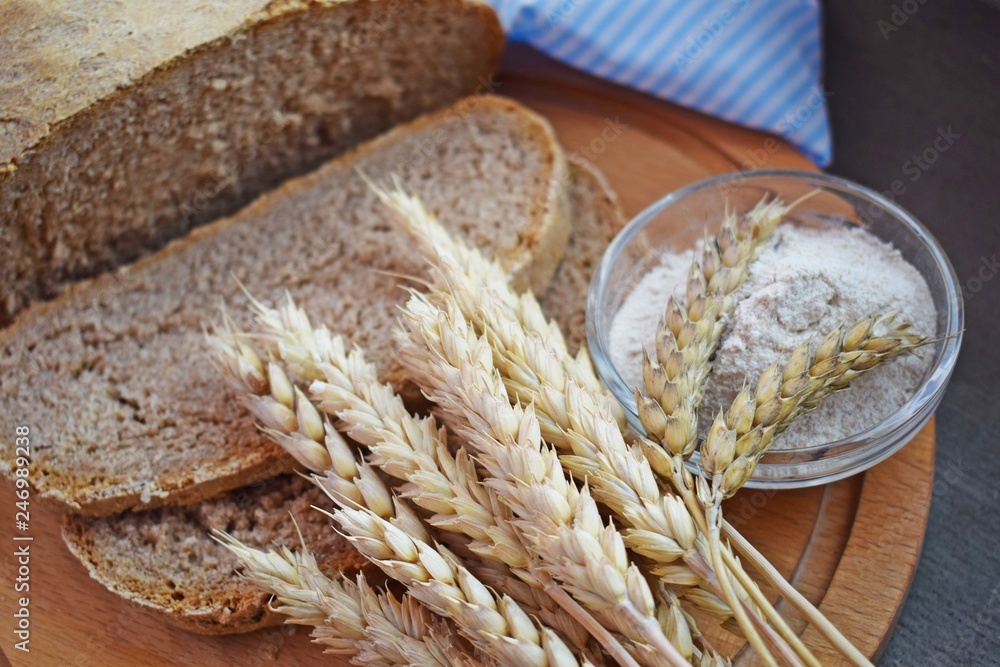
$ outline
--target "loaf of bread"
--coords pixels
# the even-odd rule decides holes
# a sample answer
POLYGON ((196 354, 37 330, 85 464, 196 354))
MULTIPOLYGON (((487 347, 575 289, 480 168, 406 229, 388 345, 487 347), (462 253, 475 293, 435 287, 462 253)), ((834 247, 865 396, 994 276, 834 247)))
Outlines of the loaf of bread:
MULTIPOLYGON (((207 536, 210 529, 226 530, 249 545, 264 548, 277 544, 295 547, 297 542, 289 512, 302 529, 305 541, 328 575, 354 572, 363 560, 351 546, 340 539, 322 513, 307 509, 310 504, 327 509, 332 503, 315 487, 307 487, 301 478, 282 476, 271 482, 246 487, 222 497, 189 506, 164 508, 103 518, 68 516, 62 537, 94 578, 112 591, 139 606, 189 630, 202 633, 237 633, 280 622, 283 617, 266 609, 267 596, 232 572, 236 558, 207 536)), ((583 163, 571 163, 569 173, 570 217, 575 223, 567 250, 544 299, 546 314, 561 323, 574 350, 582 341, 587 284, 607 244, 623 223, 623 216, 602 175, 583 163)))
MULTIPOLYGON (((241 287, 263 301, 280 302, 286 289, 313 316, 364 347, 385 381, 403 382, 392 344, 397 305, 405 301, 404 276, 425 276, 426 266, 406 236, 358 173, 363 172, 389 187, 395 174, 404 189, 421 197, 444 224, 504 263, 524 286, 543 292, 550 280, 568 239, 565 160, 546 121, 512 101, 482 95, 400 127, 255 201, 235 216, 205 226, 141 261, 89 282, 73 285, 54 301, 34 305, 0 335, 0 393, 6 397, 0 417, 0 432, 14 433, 15 424, 31 424, 36 437, 31 478, 39 495, 79 514, 106 515, 127 509, 191 503, 292 469, 290 458, 264 438, 214 368, 202 327, 220 319, 219 305, 225 301, 241 326, 247 326, 251 311, 241 287)), ((0 468, 10 475, 12 451, 0 457, 0 468)))
POLYGON ((0 4, 0 267, 0 326, 30 299, 51 297, 68 282, 130 261, 192 227, 233 212, 260 193, 401 122, 443 106, 486 86, 502 51, 503 35, 492 9, 473 0, 175 0, 167 5, 147 0, 7 0, 0 4))
POLYGON ((354 574, 367 562, 351 544, 336 532, 328 517, 311 506, 330 508, 333 504, 319 488, 297 475, 284 475, 187 507, 158 509, 106 518, 67 516, 63 531, 63 540, 93 578, 121 597, 176 625, 204 634, 239 633, 281 623, 284 617, 268 608, 269 595, 236 574, 238 559, 208 536, 212 530, 225 531, 249 546, 266 549, 278 546, 300 549, 299 533, 325 573, 332 577, 354 574))

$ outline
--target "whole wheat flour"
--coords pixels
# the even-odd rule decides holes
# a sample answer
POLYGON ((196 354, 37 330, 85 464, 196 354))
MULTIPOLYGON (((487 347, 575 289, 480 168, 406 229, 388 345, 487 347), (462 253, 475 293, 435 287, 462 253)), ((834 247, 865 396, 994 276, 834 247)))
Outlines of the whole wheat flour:
MULTIPOLYGON (((923 335, 935 334, 935 310, 930 291, 921 275, 896 249, 863 229, 834 226, 816 228, 780 225, 736 294, 739 303, 727 324, 710 375, 700 413, 700 430, 704 434, 718 410, 727 408, 747 378, 753 383, 772 362, 783 359, 805 340, 820 337, 841 322, 895 309, 923 335)), ((775 443, 775 448, 797 448, 823 444, 850 436, 876 424, 905 403, 919 385, 929 362, 929 355, 912 354, 858 377, 849 389, 826 398, 817 410, 800 418, 775 443)), ((651 349, 657 326, 671 293, 683 299, 684 284, 695 250, 665 253, 659 265, 642 279, 626 299, 613 321, 610 336, 612 361, 630 387, 642 385, 642 348, 651 349)))

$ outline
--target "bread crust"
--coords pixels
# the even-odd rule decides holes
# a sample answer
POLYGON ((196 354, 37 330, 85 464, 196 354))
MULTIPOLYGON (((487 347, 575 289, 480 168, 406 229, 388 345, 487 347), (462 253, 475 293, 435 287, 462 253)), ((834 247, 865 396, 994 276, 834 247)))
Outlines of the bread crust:
POLYGON ((540 302, 546 316, 559 323, 571 354, 575 354, 581 347, 586 346, 585 315, 587 298, 591 280, 606 247, 627 222, 616 194, 603 174, 587 161, 582 159, 571 159, 569 166, 570 177, 569 198, 571 214, 574 222, 572 232, 563 257, 548 288, 540 302))
MULTIPOLYGON (((198 57, 292 15, 379 1, 388 5, 392 0, 229 0, 218 8, 226 13, 212 22, 194 21, 189 10, 187 29, 203 25, 207 31, 200 42, 185 40, 183 32, 168 34, 172 40, 146 42, 141 49, 103 61, 98 67, 127 72, 127 85, 65 69, 65 63, 55 66, 43 52, 21 64, 24 70, 17 73, 17 79, 44 80, 59 77, 58 84, 34 96, 8 97, 7 103, 0 105, 3 117, 31 127, 30 132, 0 134, 0 174, 14 172, 20 156, 43 149, 46 142, 55 140, 68 124, 86 122, 106 109, 107 105, 118 99, 127 98, 134 89, 156 86, 159 76, 189 59, 198 57), (45 96, 54 94, 70 98, 57 101, 45 96)), ((88 30, 99 30, 106 18, 102 0, 42 2, 35 0, 14 0, 4 8, 4 30, 26 32, 47 28, 58 5, 65 3, 67 12, 71 9, 89 13, 88 30)), ((495 14, 489 6, 478 0, 433 0, 480 15, 490 37, 487 41, 492 71, 498 66, 505 38, 495 14)), ((150 4, 134 18, 133 30, 162 25, 165 16, 161 7, 150 4)), ((107 40, 115 38, 110 29, 90 39, 96 53, 82 52, 74 55, 79 61, 108 50, 107 40)), ((174 2, 170 13, 175 16, 189 9, 204 9, 204 3, 192 0, 188 9, 174 2)), ((14 53, 5 53, 0 42, 0 60, 14 53)))

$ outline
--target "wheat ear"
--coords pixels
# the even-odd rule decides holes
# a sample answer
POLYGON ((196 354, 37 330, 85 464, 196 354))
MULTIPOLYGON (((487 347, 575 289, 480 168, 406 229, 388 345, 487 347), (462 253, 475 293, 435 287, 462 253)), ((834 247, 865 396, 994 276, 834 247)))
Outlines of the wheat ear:
MULTIPOLYGON (((641 453, 625 444, 619 425, 607 409, 605 397, 594 394, 563 375, 560 367, 535 336, 527 335, 520 324, 498 304, 491 301, 488 291, 482 297, 486 332, 500 332, 490 336, 494 359, 499 360, 509 398, 534 401, 536 412, 545 416, 546 421, 574 453, 562 458, 564 466, 580 479, 590 479, 599 500, 607 504, 627 528, 623 530, 627 546, 659 563, 652 571, 674 586, 692 586, 704 579, 722 595, 706 559, 708 551, 695 541, 697 533, 683 502, 675 497, 663 494, 649 465, 641 453), (515 383, 520 387, 515 393, 510 387, 515 383)), ((690 597, 691 601, 714 613, 720 609, 717 598, 699 595, 690 597)), ((682 616, 677 625, 684 633, 691 632, 682 616)), ((756 617, 752 620, 768 632, 762 621, 756 617)), ((769 635, 771 643, 778 643, 776 637, 769 635)), ((746 586, 756 586, 748 579, 746 586)))
MULTIPOLYGON (((412 376, 444 411, 463 416, 457 432, 473 447, 490 476, 485 481, 514 512, 519 532, 535 549, 548 571, 583 605, 614 620, 623 635, 654 647, 672 664, 688 664, 685 658, 664 636, 656 618, 652 594, 640 571, 628 562, 624 544, 613 524, 604 526, 591 495, 566 479, 556 453, 543 445, 533 409, 511 405, 501 379, 493 365, 492 352, 486 340, 477 339, 455 303, 445 312, 422 295, 413 294, 403 311, 403 321, 411 341, 401 349, 401 359, 412 376)), ((690 645, 681 649, 690 656, 690 645)))
MULTIPOLYGON (((552 630, 544 626, 537 627, 509 596, 482 609, 485 599, 472 600, 469 596, 491 593, 464 569, 447 575, 440 569, 446 561, 433 549, 419 519, 406 508, 406 503, 394 497, 363 460, 356 460, 347 448, 348 460, 330 458, 330 470, 313 478, 343 508, 332 515, 361 553, 389 574, 409 587, 411 594, 442 616, 452 619, 479 649, 527 665, 578 665, 572 652, 552 630), (419 581, 428 581, 431 574, 439 574, 438 585, 418 586, 419 581), (406 555, 413 557, 404 563, 406 555)), ((318 445, 317 439, 336 440, 346 449, 347 445, 328 423, 324 423, 315 407, 295 388, 277 365, 271 362, 265 383, 262 374, 250 377, 244 388, 252 387, 258 392, 251 404, 263 415, 273 415, 275 405, 283 405, 280 396, 290 395, 296 401, 292 407, 285 406, 297 419, 277 420, 267 432, 280 443, 295 447, 306 441, 318 445)), ((248 347, 234 338, 220 338, 217 347, 221 359, 230 362, 235 356, 249 357, 248 347)), ((246 365, 224 363, 222 367, 230 371, 246 365)), ((242 383, 247 376, 242 374, 231 378, 242 383)))
MULTIPOLYGON (((686 305, 671 297, 659 325, 654 343, 655 358, 644 352, 643 376, 645 393, 636 388, 635 398, 640 419, 649 439, 645 441, 647 457, 658 473, 671 481, 704 532, 707 523, 697 505, 693 480, 683 463, 697 448, 697 414, 714 353, 722 333, 724 319, 735 307, 734 293, 745 280, 751 263, 759 253, 763 243, 792 207, 775 200, 768 202, 763 200, 743 217, 727 213, 718 236, 705 238, 700 259, 693 261, 686 287, 686 305)), ((751 624, 752 620, 739 605, 737 592, 744 592, 757 601, 783 637, 810 666, 818 665, 818 661, 755 587, 741 591, 732 588, 727 578, 720 579, 726 600, 752 646, 759 652, 765 650, 764 642, 751 624)), ((727 560, 739 580, 749 582, 735 558, 727 560)))
MULTIPOLYGON (((479 250, 458 240, 436 220, 419 199, 403 192, 398 185, 390 192, 369 183, 375 193, 389 208, 407 231, 423 256, 447 276, 447 281, 429 284, 431 293, 449 291, 464 301, 460 304, 464 313, 475 313, 482 296, 487 292, 491 293, 515 313, 520 321, 531 330, 538 332, 545 344, 560 361, 567 373, 593 392, 607 395, 607 391, 596 375, 584 345, 576 357, 570 355, 558 324, 547 319, 538 302, 530 293, 522 295, 512 289, 507 273, 499 263, 485 258, 479 250)), ((624 412, 617 403, 613 403, 613 414, 620 424, 625 425, 624 412)))
MULTIPOLYGON (((437 278, 429 287, 434 300, 453 298, 464 316, 490 341, 495 364, 501 372, 510 399, 534 402, 543 437, 552 444, 577 451, 581 458, 566 464, 580 478, 595 471, 592 462, 597 460, 601 435, 581 435, 569 421, 568 411, 579 415, 596 409, 603 415, 615 415, 620 408, 604 391, 594 391, 586 375, 581 377, 579 361, 570 359, 559 337, 551 333, 554 326, 546 322, 531 294, 515 296, 497 263, 487 261, 476 251, 454 240, 416 200, 398 192, 384 197, 400 218, 418 237, 435 239, 425 251, 429 253, 437 278), (586 410, 567 411, 566 381, 571 378, 582 385, 580 393, 594 398, 586 410)), ((644 523, 665 530, 664 509, 644 506, 642 492, 652 484, 642 470, 631 470, 645 462, 630 463, 621 454, 628 451, 619 434, 614 441, 609 441, 619 464, 616 468, 604 457, 605 486, 594 490, 602 493, 619 491, 621 477, 634 495, 634 505, 646 514, 655 513, 659 516, 644 523)), ((761 221, 753 227, 753 238, 759 238, 763 230, 769 233, 778 217, 767 208, 757 215, 761 221)), ((676 566, 669 567, 671 583, 677 584, 676 566)), ((717 599, 706 604, 709 611, 718 611, 717 599)), ((706 596, 691 596, 697 604, 706 601, 706 596)), ((676 561, 677 555, 661 552, 661 556, 676 561)), ((680 573, 685 581, 693 579, 691 573, 680 573)), ((642 537, 661 536, 646 530, 642 537)))
MULTIPOLYGON (((575 649, 584 650, 591 634, 615 652, 615 640, 584 610, 562 596, 545 573, 533 573, 530 567, 533 561, 508 522, 509 510, 497 501, 493 493, 481 485, 474 465, 463 448, 451 453, 444 429, 438 428, 433 417, 412 416, 390 385, 378 382, 376 371, 358 348, 347 354, 343 339, 322 326, 313 328, 306 313, 289 300, 278 310, 254 302, 261 338, 300 377, 312 379, 311 393, 322 411, 339 419, 339 424, 353 439, 369 447, 371 464, 403 482, 401 494, 432 514, 427 521, 434 527, 472 539, 467 546, 480 558, 509 566, 502 588, 545 623, 557 630, 575 649), (518 585, 517 577, 531 584, 531 590, 518 585)), ((335 475, 326 474, 325 485, 343 484, 335 475)))
MULTIPOLYGON (((697 479, 698 496, 705 509, 713 560, 717 569, 725 566, 721 547, 722 501, 731 496, 748 481, 760 459, 779 435, 800 415, 812 409, 828 394, 846 388, 857 376, 925 343, 925 339, 912 331, 909 322, 895 322, 895 312, 861 319, 849 327, 838 326, 815 345, 808 342, 796 348, 782 364, 777 362, 764 372, 753 389, 748 383, 737 396, 726 413, 718 415, 700 447, 704 475, 697 479)), ((856 661, 859 653, 846 651, 856 661)), ((861 655, 863 665, 868 661, 861 655)))
POLYGON ((369 509, 383 518, 395 521, 400 528, 423 539, 429 539, 426 528, 407 503, 396 500, 377 472, 353 450, 316 407, 290 380, 278 363, 268 362, 266 369, 249 372, 248 368, 265 368, 255 350, 236 333, 226 330, 215 335, 213 341, 223 375, 242 392, 252 412, 264 425, 262 429, 271 439, 293 454, 314 473, 312 480, 339 501, 369 509))
MULTIPOLYGON (((558 446, 569 447, 570 424, 556 416, 566 408, 563 384, 565 375, 580 380, 578 363, 574 364, 561 344, 561 337, 550 335, 551 327, 541 315, 537 303, 530 294, 516 297, 508 285, 498 264, 484 260, 477 252, 454 240, 415 199, 398 192, 383 197, 401 219, 418 237, 435 239, 431 247, 425 249, 433 263, 438 279, 430 285, 431 293, 439 299, 454 297, 464 316, 475 324, 479 332, 489 338, 494 354, 494 362, 501 371, 508 394, 512 400, 534 401, 543 437, 558 446), (526 339, 524 333, 529 328, 534 330, 532 338, 526 339), (528 317, 521 316, 523 312, 534 313, 528 317)), ((772 230, 781 212, 772 212, 773 207, 761 206, 757 214, 758 221, 746 235, 755 239, 772 230)), ((677 573, 677 566, 667 566, 662 572, 676 585, 679 579, 689 583, 696 580, 691 571, 677 573)), ((621 408, 602 391, 590 391, 611 415, 621 408)), ((690 598, 699 604, 707 603, 709 611, 719 610, 718 600, 699 595, 690 598)), ((583 377, 581 384, 590 389, 587 377, 583 377)), ((727 275, 726 271, 719 271, 717 280, 727 275)), ((727 284, 737 282, 733 278, 727 278, 727 284)), ((755 615, 755 623, 765 624, 755 615)), ((747 586, 756 586, 746 578, 747 586)), ((582 477, 583 471, 578 467, 576 471, 582 477)), ((615 475, 605 467, 613 480, 615 475)), ((702 572, 708 564, 702 563, 702 572)))
POLYGON ((559 667, 579 665, 579 661, 554 631, 532 620, 511 597, 492 592, 463 566, 458 559, 443 547, 435 547, 400 530, 391 523, 368 510, 343 507, 331 514, 346 536, 362 554, 389 576, 406 586, 411 595, 437 614, 451 619, 465 636, 484 654, 494 656, 502 663, 559 667))
MULTIPOLYGON (((479 251, 456 240, 423 206, 420 201, 397 190, 391 194, 380 190, 380 195, 411 233, 414 240, 432 263, 437 277, 428 287, 435 302, 453 298, 464 318, 473 324, 477 332, 489 339, 495 365, 500 372, 509 396, 516 402, 517 397, 534 403, 543 438, 558 447, 571 450, 574 445, 588 447, 587 457, 596 458, 599 447, 591 441, 601 438, 577 438, 571 443, 573 427, 569 420, 565 385, 568 379, 578 384, 603 414, 612 416, 616 428, 621 425, 621 409, 597 380, 587 358, 570 358, 557 325, 547 321, 536 300, 531 294, 518 295, 513 291, 501 266, 484 258, 479 251)), ((645 489, 649 483, 648 478, 637 482, 645 489)), ((618 451, 626 449, 623 441, 618 451)))
POLYGON ((783 362, 776 362, 763 373, 753 388, 747 383, 726 412, 717 416, 700 448, 705 475, 698 487, 700 499, 705 506, 721 504, 722 500, 731 496, 749 480, 757 463, 774 441, 798 416, 815 408, 823 398, 833 392, 844 389, 858 376, 924 344, 927 340, 911 330, 911 323, 897 321, 895 311, 885 314, 863 318, 849 326, 841 325, 832 330, 817 343, 805 342, 797 348, 783 362))
POLYGON ((697 449, 697 412, 711 366, 711 358, 717 347, 724 327, 723 320, 735 307, 734 293, 745 280, 751 263, 759 253, 763 241, 769 237, 791 207, 776 201, 762 202, 740 218, 728 212, 717 237, 705 237, 701 259, 692 263, 686 286, 686 304, 671 297, 659 324, 654 342, 655 357, 644 351, 643 390, 636 389, 635 396, 638 414, 647 436, 646 454, 654 470, 661 476, 672 481, 703 529, 695 495, 694 481, 683 463, 697 449))
POLYGON ((313 626, 312 637, 330 653, 355 656, 353 662, 365 665, 422 665, 428 667, 447 667, 468 664, 457 657, 451 645, 464 642, 447 625, 433 625, 429 612, 407 595, 398 600, 388 593, 377 594, 359 574, 356 584, 346 579, 341 582, 329 578, 320 570, 314 557, 304 546, 297 554, 285 547, 265 551, 249 547, 228 534, 215 530, 213 537, 237 556, 244 569, 241 575, 275 597, 272 603, 276 611, 288 616, 287 623, 313 626))

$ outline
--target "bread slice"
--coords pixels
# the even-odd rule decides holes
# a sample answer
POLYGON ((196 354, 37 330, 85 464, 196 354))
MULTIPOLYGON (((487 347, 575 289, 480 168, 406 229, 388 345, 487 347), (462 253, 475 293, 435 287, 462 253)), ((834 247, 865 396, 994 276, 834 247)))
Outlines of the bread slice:
POLYGON ((573 221, 573 230, 563 258, 548 289, 540 303, 547 316, 558 323, 566 337, 568 346, 573 354, 586 342, 585 315, 588 291, 593 274, 611 240, 624 227, 626 220, 616 195, 600 172, 583 160, 572 160, 569 164, 570 179, 569 190, 571 217, 573 221))
POLYGON ((0 4, 0 302, 0 325, 31 299, 53 296, 67 282, 130 261, 194 226, 233 212, 262 192, 399 123, 444 106, 485 87, 498 62, 504 38, 494 12, 485 4, 468 0, 225 0, 173 0, 168 8, 148 0, 8 0, 0 4))
POLYGON ((270 596, 236 574, 239 564, 230 551, 209 538, 212 529, 225 531, 249 546, 266 549, 279 544, 294 549, 300 546, 298 527, 309 550, 316 556, 322 570, 330 576, 355 573, 367 562, 354 547, 335 531, 328 517, 310 506, 328 508, 333 505, 319 488, 297 475, 285 475, 195 505, 179 508, 164 508, 105 518, 67 516, 62 537, 73 554, 81 561, 91 577, 116 594, 175 625, 204 634, 239 633, 281 623, 285 617, 267 608, 270 596))
MULTIPOLYGON (((404 189, 419 195, 447 226, 514 270, 520 282, 541 292, 550 280, 569 236, 565 196, 565 160, 546 121, 510 100, 479 96, 401 127, 263 197, 233 217, 208 225, 133 265, 70 288, 56 301, 33 305, 12 327, 0 332, 0 395, 4 395, 0 432, 12 433, 19 423, 33 426, 31 481, 42 498, 58 502, 72 512, 103 516, 127 509, 194 502, 291 469, 291 460, 257 431, 251 418, 217 373, 201 327, 220 320, 219 303, 226 302, 239 324, 248 325, 251 311, 239 283, 260 300, 280 302, 286 289, 315 318, 364 347, 386 381, 402 382, 392 343, 397 306, 405 300, 401 276, 425 276, 426 267, 403 231, 358 175, 360 169, 390 187, 390 173, 398 176, 404 189)), ((3 452, 0 465, 9 476, 14 452, 3 452)))
MULTIPOLYGON (((97 581, 126 599, 189 630, 204 633, 238 633, 280 622, 281 617, 266 608, 267 597, 234 573, 235 558, 207 537, 210 529, 236 530, 238 538, 260 548, 274 543, 294 547, 289 510, 303 528, 304 538, 329 575, 340 569, 350 572, 358 568, 363 559, 328 527, 321 512, 307 510, 310 503, 323 508, 329 504, 316 487, 306 489, 301 478, 283 476, 266 483, 241 489, 217 500, 207 500, 193 506, 158 509, 103 518, 68 516, 63 534, 65 542, 97 581)), ((615 196, 600 173, 581 162, 571 162, 569 172, 570 217, 576 222, 565 254, 544 300, 546 312, 561 324, 575 350, 583 341, 584 302, 590 277, 606 246, 624 221, 615 196)))

